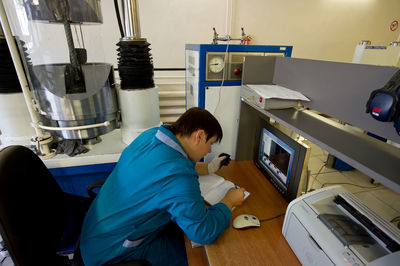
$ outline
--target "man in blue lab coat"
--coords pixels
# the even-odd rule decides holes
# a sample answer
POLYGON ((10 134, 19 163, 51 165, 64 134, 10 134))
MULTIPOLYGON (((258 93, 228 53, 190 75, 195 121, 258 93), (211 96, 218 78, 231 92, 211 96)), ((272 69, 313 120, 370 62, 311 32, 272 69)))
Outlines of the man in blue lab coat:
POLYGON ((211 151, 211 145, 222 139, 222 130, 217 120, 206 109, 192 108, 187 111, 171 126, 165 125, 145 131, 124 150, 116 166, 105 183, 88 211, 83 224, 80 242, 80 249, 85 265, 99 265, 139 259, 144 259, 155 265, 188 265, 182 235, 182 230, 194 242, 202 244, 212 244, 229 225, 232 207, 242 205, 245 189, 230 189, 220 203, 207 208, 201 195, 197 174, 206 174, 215 172, 228 160, 228 156, 218 156, 209 163, 200 163, 199 160, 211 151))

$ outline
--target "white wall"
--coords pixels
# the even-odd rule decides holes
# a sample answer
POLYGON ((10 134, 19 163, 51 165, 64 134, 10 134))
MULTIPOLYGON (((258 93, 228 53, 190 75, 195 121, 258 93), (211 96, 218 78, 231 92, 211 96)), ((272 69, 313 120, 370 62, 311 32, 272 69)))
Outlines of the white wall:
POLYGON ((396 0, 284 0, 277 1, 271 0, 249 0, 243 1, 235 0, 235 18, 233 28, 238 32, 239 27, 244 26, 249 34, 254 36, 254 44, 290 44, 294 46, 293 57, 351 62, 355 47, 361 40, 371 40, 373 45, 388 45, 391 41, 397 41, 400 29, 394 32, 390 31, 390 25, 393 20, 400 20, 400 1, 396 0))
MULTIPOLYGON (((155 68, 184 67, 184 49, 186 43, 211 43, 213 35, 212 27, 215 27, 220 35, 225 35, 231 28, 233 37, 240 37, 240 28, 244 27, 246 33, 253 37, 252 44, 269 44, 294 45, 293 56, 303 58, 351 62, 355 47, 361 40, 371 40, 374 45, 387 45, 392 41, 399 40, 400 28, 393 32, 388 28, 393 20, 400 20, 400 0, 203 0, 199 1, 191 0, 137 0, 139 4, 142 37, 146 37, 151 45, 155 68), (230 14, 232 9, 232 24, 227 25, 226 14, 230 14)), ((112 0, 102 0, 103 23, 100 27, 96 26, 83 26, 83 31, 90 61, 102 61, 117 64, 116 44, 120 37, 114 8, 112 0)), ((68 59, 68 53, 64 35, 62 25, 42 25, 46 30, 41 37, 47 41, 38 48, 43 50, 43 54, 56 54, 61 58, 68 59)), ((3 0, 10 6, 9 2, 17 3, 13 0, 3 0)))
POLYGON ((212 27, 216 28, 219 34, 224 35, 226 28, 225 23, 228 2, 232 2, 233 9, 232 16, 232 34, 240 37, 240 28, 244 27, 246 33, 253 36, 252 44, 271 44, 294 45, 293 56, 304 58, 351 62, 355 47, 361 40, 371 40, 374 45, 388 45, 391 41, 395 41, 399 38, 400 30, 390 31, 389 26, 393 20, 400 20, 400 0, 394 0, 230 0, 204 0, 200 1, 188 0, 183 1, 139 0, 142 35, 146 37, 152 45, 155 67, 184 67, 184 43, 210 43, 212 39, 212 27))
POLYGON ((147 38, 151 44, 155 67, 184 67, 185 43, 211 43, 213 35, 213 27, 220 31, 225 31, 225 11, 226 1, 220 0, 203 0, 199 1, 189 0, 170 0, 166 1, 158 0, 139 0, 142 36, 147 38))

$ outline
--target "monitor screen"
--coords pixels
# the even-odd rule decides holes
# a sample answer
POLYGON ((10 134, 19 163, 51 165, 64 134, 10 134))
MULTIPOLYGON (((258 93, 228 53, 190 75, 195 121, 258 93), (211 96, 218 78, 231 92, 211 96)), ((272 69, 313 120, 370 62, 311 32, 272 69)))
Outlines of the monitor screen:
POLYGON ((258 125, 256 133, 256 145, 254 145, 254 160, 255 164, 265 176, 285 198, 286 200, 290 201, 304 192, 307 186, 306 175, 310 148, 302 142, 295 139, 285 133, 286 129, 281 125, 277 124, 269 124, 269 118, 259 117, 258 121, 258 125))
POLYGON ((263 127, 260 147, 260 151, 259 158, 264 167, 266 167, 278 180, 281 184, 287 187, 293 162, 293 158, 294 150, 286 144, 276 136, 269 131, 263 127))

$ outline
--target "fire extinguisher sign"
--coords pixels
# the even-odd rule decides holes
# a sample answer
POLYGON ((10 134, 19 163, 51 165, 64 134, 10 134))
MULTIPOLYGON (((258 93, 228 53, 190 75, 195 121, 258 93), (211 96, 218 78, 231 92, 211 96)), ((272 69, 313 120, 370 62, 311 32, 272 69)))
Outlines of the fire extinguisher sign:
POLYGON ((391 24, 390 26, 390 30, 392 31, 396 31, 399 25, 399 24, 398 20, 394 20, 391 24))

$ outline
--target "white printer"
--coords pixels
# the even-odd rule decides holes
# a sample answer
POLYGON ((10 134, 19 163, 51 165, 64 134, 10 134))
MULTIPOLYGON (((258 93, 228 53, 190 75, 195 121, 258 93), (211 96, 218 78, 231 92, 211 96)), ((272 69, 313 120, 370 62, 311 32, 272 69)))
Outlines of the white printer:
POLYGON ((366 206, 350 192, 339 186, 333 186, 314 191, 306 194, 290 202, 286 212, 282 233, 301 263, 306 265, 400 265, 400 231, 391 224, 380 217, 366 206))

